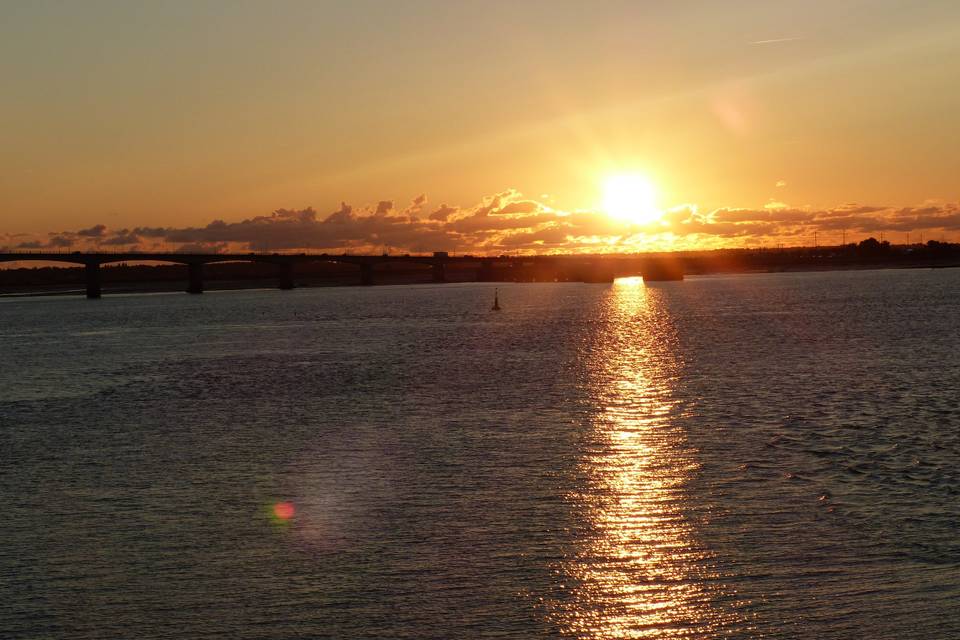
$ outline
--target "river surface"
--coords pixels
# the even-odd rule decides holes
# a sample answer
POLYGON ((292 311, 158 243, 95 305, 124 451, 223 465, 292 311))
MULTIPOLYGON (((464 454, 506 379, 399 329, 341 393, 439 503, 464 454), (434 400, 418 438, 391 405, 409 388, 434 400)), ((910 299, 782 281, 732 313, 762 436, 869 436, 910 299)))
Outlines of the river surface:
POLYGON ((499 284, 500 313, 491 312, 493 284, 106 296, 98 302, 69 297, 0 300, 0 635, 4 638, 718 638, 960 638, 960 270, 912 270, 701 277, 667 284, 499 284))

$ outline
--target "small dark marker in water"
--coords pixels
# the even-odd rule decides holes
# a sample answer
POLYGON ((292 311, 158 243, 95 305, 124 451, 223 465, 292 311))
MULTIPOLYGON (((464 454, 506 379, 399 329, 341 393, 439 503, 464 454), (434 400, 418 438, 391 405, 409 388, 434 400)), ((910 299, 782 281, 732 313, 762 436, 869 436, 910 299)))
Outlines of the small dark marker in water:
POLYGON ((500 307, 498 301, 498 289, 495 289, 495 297, 493 306, 491 310, 494 311, 499 311, 500 307))

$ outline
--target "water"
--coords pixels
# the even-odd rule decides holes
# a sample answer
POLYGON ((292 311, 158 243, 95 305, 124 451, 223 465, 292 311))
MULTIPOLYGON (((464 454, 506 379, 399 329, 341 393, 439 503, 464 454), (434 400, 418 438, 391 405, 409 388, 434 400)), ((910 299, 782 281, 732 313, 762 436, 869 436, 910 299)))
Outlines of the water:
POLYGON ((501 313, 490 313, 493 289, 485 284, 127 296, 0 300, 0 498, 5 509, 0 538, 0 636, 7 638, 474 638, 478 637, 689 638, 955 638, 960 630, 960 272, 917 270, 711 277, 649 286, 630 280, 613 284, 500 285, 501 313))

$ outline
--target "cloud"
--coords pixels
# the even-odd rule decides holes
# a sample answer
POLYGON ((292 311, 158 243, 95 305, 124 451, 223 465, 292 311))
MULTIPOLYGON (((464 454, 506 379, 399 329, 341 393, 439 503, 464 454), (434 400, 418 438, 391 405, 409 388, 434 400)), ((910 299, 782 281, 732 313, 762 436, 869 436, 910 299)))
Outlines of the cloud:
POLYGON ((338 224, 336 223, 344 224, 349 222, 354 219, 353 214, 353 207, 342 201, 339 209, 329 215, 325 222, 331 224, 338 224))
POLYGON ((138 227, 133 229, 133 233, 146 238, 164 238, 167 234, 167 229, 160 227, 138 227))
POLYGON ((379 202, 375 210, 373 215, 376 217, 381 217, 389 215, 393 210, 393 201, 384 200, 379 202))
POLYGON ((568 228, 558 224, 552 224, 536 231, 524 232, 507 236, 502 241, 502 246, 507 247, 550 246, 555 247, 562 246, 568 243, 568 239, 570 235, 568 228))
POLYGON ((218 253, 225 252, 230 248, 228 243, 223 242, 219 243, 213 242, 215 243, 190 243, 184 244, 178 247, 175 252, 178 253, 218 253))
POLYGON ((105 234, 107 227, 102 224, 98 224, 87 229, 82 229, 76 232, 76 235, 89 238, 97 238, 101 237, 105 234))
POLYGON ((755 208, 724 207, 702 213, 695 205, 682 205, 665 210, 661 219, 645 224, 633 224, 590 210, 560 211, 511 189, 483 197, 474 206, 462 207, 444 203, 431 211, 426 209, 427 197, 419 194, 409 205, 398 211, 394 200, 384 199, 363 207, 344 203, 324 215, 309 207, 298 209, 277 209, 266 215, 231 221, 217 218, 200 227, 138 227, 113 230, 102 224, 78 230, 52 233, 42 242, 36 238, 7 236, 8 242, 24 248, 65 247, 94 250, 99 246, 150 249, 164 246, 183 251, 267 251, 302 250, 338 252, 407 252, 456 251, 476 253, 527 252, 574 252, 625 251, 790 242, 807 243, 818 232, 822 241, 846 233, 848 241, 886 232, 924 230, 943 234, 960 231, 960 204, 928 203, 914 207, 896 207, 849 203, 827 208, 794 207, 780 201, 755 208))
POLYGON ((302 222, 312 222, 316 220, 317 216, 316 212, 310 207, 302 210, 295 210, 279 209, 274 211, 271 215, 271 217, 276 219, 291 220, 302 222))
POLYGON ((441 204, 439 208, 432 212, 428 217, 430 220, 443 221, 447 220, 452 215, 458 213, 458 208, 449 206, 445 204, 441 204))
POLYGON ((740 209, 718 209, 711 214, 713 221, 718 222, 748 223, 755 222, 778 222, 782 223, 787 222, 791 223, 810 222, 816 217, 816 213, 812 212, 789 208, 784 205, 770 208, 766 207, 762 210, 740 209))
POLYGON ((542 206, 539 202, 528 200, 509 202, 502 209, 492 212, 497 215, 516 214, 527 214, 537 212, 541 210, 542 206))
POLYGON ((114 246, 137 245, 141 243, 141 238, 134 232, 127 229, 123 229, 115 233, 111 236, 103 240, 102 244, 114 246))
POLYGON ((427 202, 427 198, 425 194, 421 194, 415 198, 407 208, 403 210, 402 215, 410 217, 414 217, 420 214, 427 202))
POLYGON ((802 37, 797 36, 793 37, 787 37, 768 39, 754 41, 749 44, 756 45, 764 45, 777 44, 798 41, 803 39, 802 37))

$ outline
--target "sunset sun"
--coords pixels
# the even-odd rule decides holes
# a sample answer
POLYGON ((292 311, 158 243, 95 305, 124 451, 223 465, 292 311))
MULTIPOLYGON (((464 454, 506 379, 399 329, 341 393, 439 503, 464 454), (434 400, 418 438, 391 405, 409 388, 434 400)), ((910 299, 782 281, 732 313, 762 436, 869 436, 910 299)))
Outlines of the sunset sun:
POLYGON ((656 194, 653 185, 646 177, 636 174, 619 174, 607 178, 603 187, 603 208, 608 215, 616 219, 636 224, 647 224, 658 220, 663 213, 656 207, 656 194))

